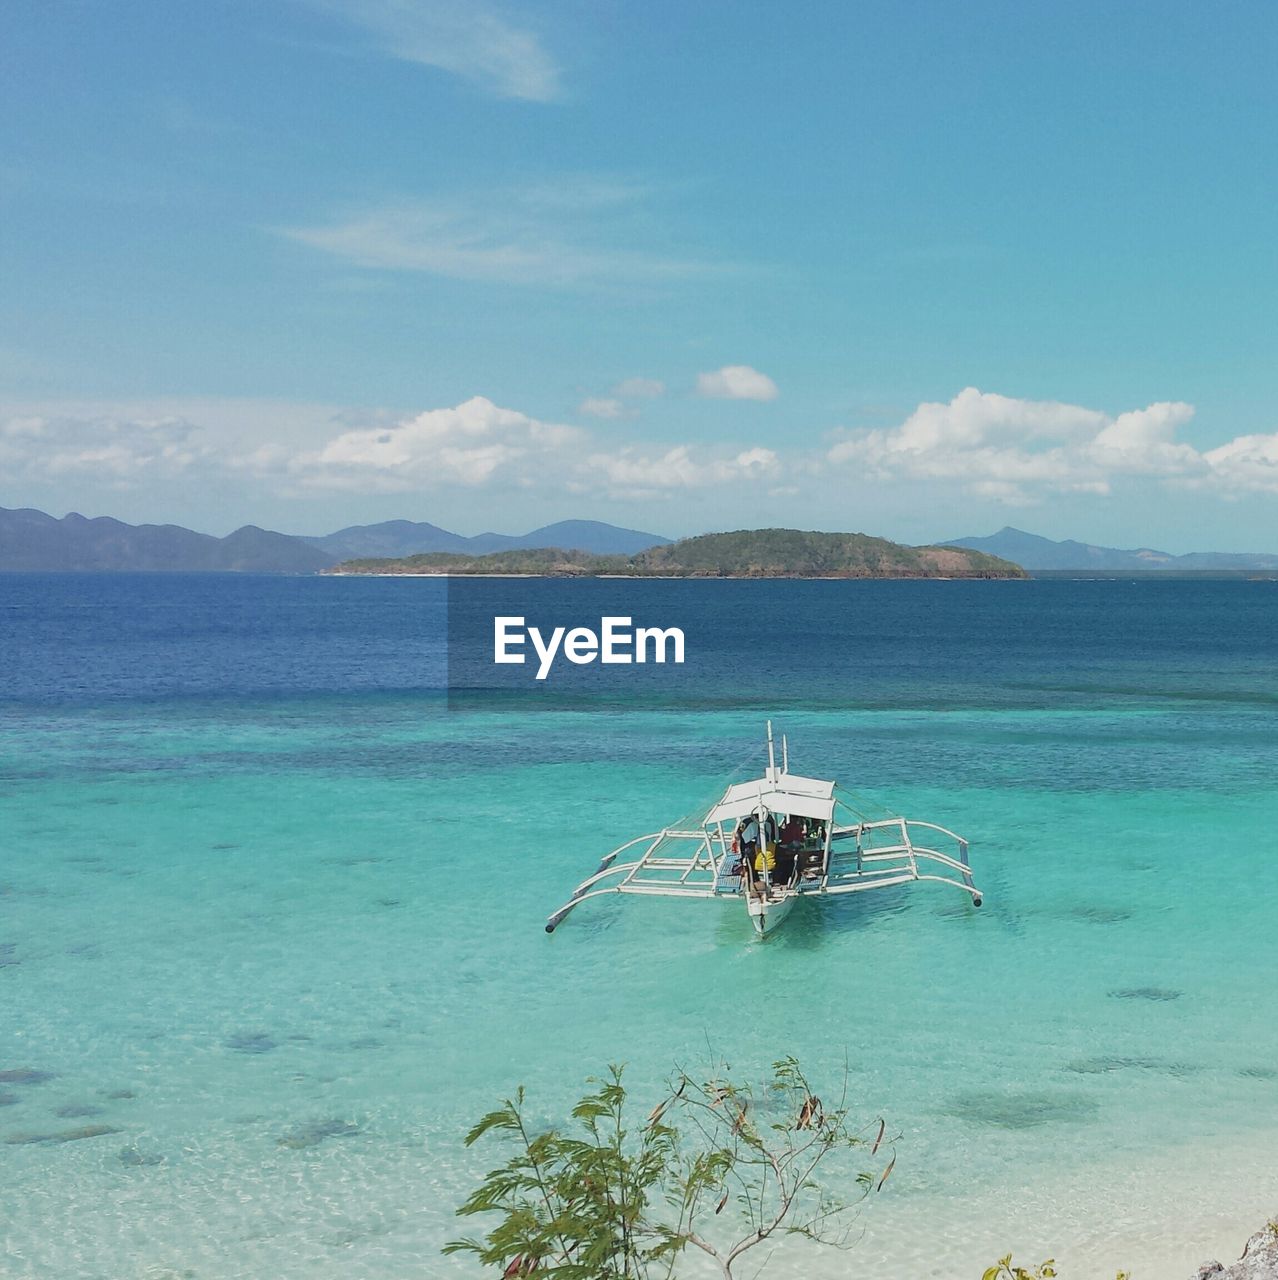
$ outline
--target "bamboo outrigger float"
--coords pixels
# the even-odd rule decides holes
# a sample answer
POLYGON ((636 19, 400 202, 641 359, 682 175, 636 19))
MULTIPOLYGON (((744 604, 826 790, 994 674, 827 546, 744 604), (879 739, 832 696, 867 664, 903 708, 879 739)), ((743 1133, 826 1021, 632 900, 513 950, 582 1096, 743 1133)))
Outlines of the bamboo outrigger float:
POLYGON ((545 928, 549 934, 582 902, 608 893, 639 894, 674 898, 743 900, 755 934, 762 937, 774 932, 801 898, 865 892, 918 881, 940 882, 965 892, 977 908, 983 900, 971 873, 966 839, 933 823, 899 817, 869 820, 855 810, 837 783, 790 773, 786 739, 782 737, 782 764, 776 765, 771 722, 767 724, 768 763, 762 777, 728 786, 719 800, 693 825, 665 829, 632 839, 604 856, 595 873, 579 885, 571 898, 548 918, 545 928), (620 855, 640 849, 634 860, 618 862, 620 855))

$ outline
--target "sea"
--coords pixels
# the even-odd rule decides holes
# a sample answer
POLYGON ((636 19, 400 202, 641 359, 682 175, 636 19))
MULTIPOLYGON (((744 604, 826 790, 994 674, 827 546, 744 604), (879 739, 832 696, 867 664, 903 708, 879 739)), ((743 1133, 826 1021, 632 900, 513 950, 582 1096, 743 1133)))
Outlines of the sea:
MULTIPOLYGON (((474 587, 421 578, 33 574, 0 576, 0 1274, 8 1280, 455 1280, 484 1273, 441 1246, 481 1225, 454 1211, 507 1151, 496 1138, 464 1145, 473 1121, 522 1086, 533 1125, 560 1125, 593 1076, 621 1063, 641 1118, 673 1069, 728 1064, 737 1078, 758 1083, 788 1053, 869 1127, 883 1117, 896 1163, 887 1182, 859 1206, 846 1252, 786 1238, 740 1273, 770 1279, 976 1280, 996 1258, 1056 1259, 1063 1279, 1185 1280, 1205 1257, 1232 1258, 1278 1203, 1278 585, 1244 580, 836 581, 514 580, 474 587), (609 897, 582 904, 552 936, 543 923, 612 847, 686 816, 762 766, 768 719, 798 772, 838 780, 868 805, 936 822, 967 837, 983 907, 938 884, 800 903, 775 937, 755 941, 739 903, 609 897), (687 631, 684 664, 574 668, 491 683, 455 621, 461 604, 575 626, 614 616, 687 631)), ((729 1232, 731 1209, 706 1230, 729 1232)))

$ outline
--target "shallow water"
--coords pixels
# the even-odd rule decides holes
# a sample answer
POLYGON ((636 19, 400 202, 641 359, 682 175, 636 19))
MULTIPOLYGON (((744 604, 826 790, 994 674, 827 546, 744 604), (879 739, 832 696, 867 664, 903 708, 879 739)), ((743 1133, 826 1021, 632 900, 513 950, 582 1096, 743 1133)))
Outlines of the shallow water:
POLYGON ((543 583, 511 587, 548 612, 694 618, 688 666, 587 688, 573 701, 468 692, 443 698, 445 597, 439 583, 374 579, 0 577, 0 1073, 1 1272, 23 1277, 468 1276, 475 1268, 437 1252, 459 1228, 451 1212, 499 1153, 460 1144, 467 1125, 520 1082, 547 1121, 608 1061, 625 1061, 638 1094, 650 1095, 673 1063, 717 1054, 759 1077, 785 1051, 833 1083, 847 1064, 856 1108, 901 1132, 893 1179, 865 1210, 856 1251, 819 1260, 787 1247, 773 1257, 768 1276, 871 1274, 884 1280, 973 1274, 1008 1249, 1075 1262, 1080 1276, 1128 1265, 1140 1280, 1188 1274, 1203 1255, 1232 1252, 1278 1202, 1278 929, 1277 591, 1259 583, 543 583), (757 747, 767 714, 789 735, 793 765, 967 834, 987 906, 976 912, 939 886, 799 906, 775 939, 754 944, 738 905, 606 900, 584 906, 551 938, 541 924, 604 850, 706 802, 757 747))

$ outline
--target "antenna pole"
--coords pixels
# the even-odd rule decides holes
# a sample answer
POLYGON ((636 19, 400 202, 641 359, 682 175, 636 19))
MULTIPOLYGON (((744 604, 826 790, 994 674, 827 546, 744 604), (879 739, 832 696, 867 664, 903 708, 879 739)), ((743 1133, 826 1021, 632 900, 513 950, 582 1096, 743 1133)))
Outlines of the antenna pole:
POLYGON ((788 743, 787 736, 783 734, 782 739, 782 774, 788 774, 788 743))
POLYGON ((769 780, 775 780, 776 772, 772 723, 770 719, 767 722, 768 769, 768 774, 769 780))

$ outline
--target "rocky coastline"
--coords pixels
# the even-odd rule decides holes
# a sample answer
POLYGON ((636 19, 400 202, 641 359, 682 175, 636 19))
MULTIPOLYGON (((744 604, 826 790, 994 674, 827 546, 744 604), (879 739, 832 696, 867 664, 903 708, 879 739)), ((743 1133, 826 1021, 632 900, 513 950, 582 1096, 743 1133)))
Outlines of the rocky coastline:
POLYGON ((1278 1280, 1278 1215, 1274 1215, 1266 1225, 1249 1238, 1239 1260, 1228 1266, 1216 1260, 1203 1263, 1191 1280, 1278 1280))

